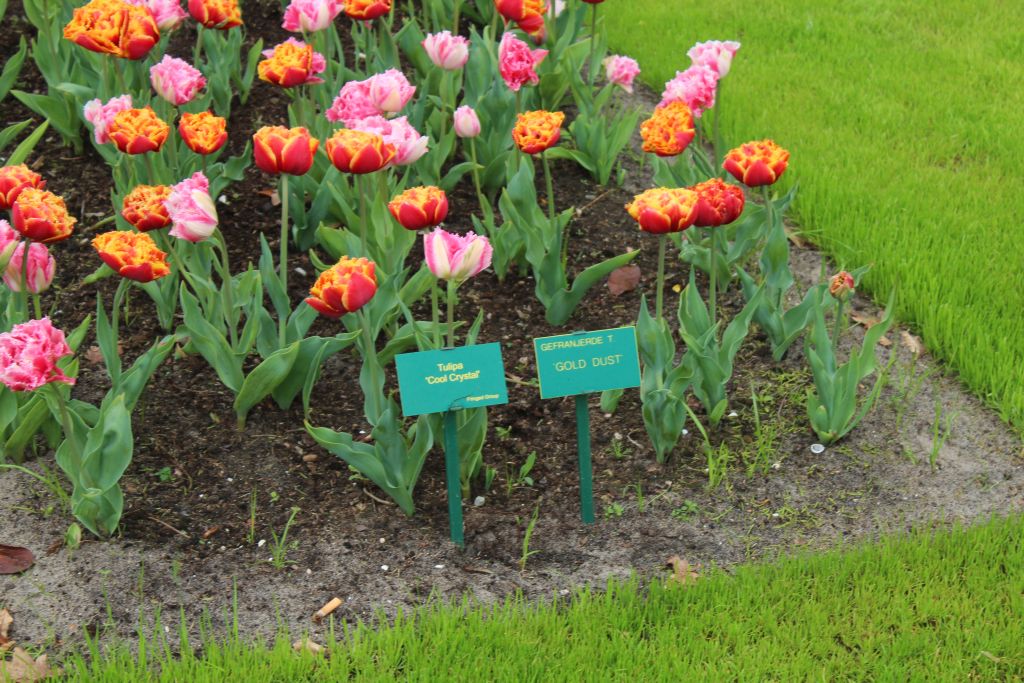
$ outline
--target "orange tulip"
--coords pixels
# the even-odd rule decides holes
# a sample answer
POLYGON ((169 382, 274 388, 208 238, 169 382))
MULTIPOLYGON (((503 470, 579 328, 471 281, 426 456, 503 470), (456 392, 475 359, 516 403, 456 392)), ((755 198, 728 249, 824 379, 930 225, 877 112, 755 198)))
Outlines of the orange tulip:
POLYGON ((171 187, 163 185, 139 185, 124 197, 121 214, 123 218, 137 230, 141 232, 164 228, 172 222, 163 201, 170 196, 171 187))
POLYGON ((377 171, 388 165, 396 156, 396 148, 393 144, 385 143, 381 136, 363 131, 351 129, 342 129, 335 132, 333 136, 325 142, 325 150, 333 165, 341 171, 356 174, 364 174, 377 171))
POLYGON ((741 214, 745 204, 745 197, 742 189, 734 185, 728 184, 717 178, 696 184, 691 189, 699 195, 698 215, 693 225, 704 227, 711 227, 724 225, 734 222, 741 214))
POLYGON ((258 75, 261 80, 286 88, 325 82, 316 75, 327 69, 324 56, 314 51, 313 46, 289 37, 288 40, 263 53, 266 58, 258 63, 258 75))
POLYGON ((187 4, 190 15, 204 27, 213 29, 226 30, 243 24, 241 13, 237 0, 188 0, 187 4))
POLYGON ((392 0, 344 0, 344 10, 347 16, 353 19, 362 20, 371 20, 390 12, 392 5, 392 0))
POLYGON ((357 311, 373 297, 377 287, 374 263, 365 258, 354 258, 343 256, 336 264, 321 274, 312 288, 306 302, 324 316, 338 318, 345 314, 357 311))
POLYGON ((444 221, 448 213, 449 207, 447 196, 442 189, 432 186, 408 188, 389 202, 388 207, 394 218, 405 228, 409 230, 416 230, 437 225, 444 221))
POLYGON ((841 271, 830 279, 829 292, 835 298, 845 301, 855 291, 855 282, 853 276, 846 271, 841 271))
POLYGON ((260 128, 253 136, 254 148, 254 161, 257 167, 265 173, 276 174, 302 175, 308 172, 313 162, 314 155, 320 142, 311 136, 305 127, 287 128, 280 126, 260 128))
POLYGON ((685 103, 676 100, 666 105, 657 107, 651 117, 641 124, 641 136, 643 140, 643 151, 651 152, 663 157, 675 156, 682 153, 691 142, 695 134, 692 112, 685 103))
POLYGON ((560 137, 561 127, 566 115, 561 112, 552 112, 540 110, 524 112, 518 116, 517 121, 512 132, 513 139, 521 151, 528 154, 536 154, 544 151, 557 143, 560 137))
POLYGON ((134 60, 143 58, 160 39, 160 34, 154 15, 147 7, 130 4, 121 0, 92 0, 84 6, 74 10, 73 18, 64 28, 63 34, 65 38, 91 51, 134 60))
POLYGON ((171 272, 166 260, 166 254, 157 248, 152 238, 148 234, 114 230, 100 235, 92 240, 92 244, 104 262, 121 276, 142 283, 147 283, 165 276, 171 272))
POLYGON ((12 221, 15 227, 23 236, 36 242, 49 243, 60 241, 70 236, 77 221, 68 214, 64 200, 51 192, 35 188, 25 188, 12 205, 12 221))
POLYGON ((726 155, 723 168, 749 187, 754 187, 774 184, 788 167, 789 152, 769 139, 759 141, 748 142, 732 150, 726 155))
POLYGON ((39 174, 31 170, 24 164, 0 167, 0 210, 9 210, 22 191, 27 188, 35 188, 40 189, 44 188, 46 183, 39 174))
POLYGON ((179 134, 187 146, 194 152, 201 155, 209 155, 219 150, 227 142, 226 120, 208 111, 195 114, 187 112, 183 113, 178 127, 179 134))
POLYGON ((648 190, 636 197, 626 208, 629 213, 638 223, 641 230, 653 234, 661 234, 685 230, 693 224, 698 214, 699 195, 688 188, 658 188, 648 190))
POLYGON ((548 8, 546 0, 495 0, 495 9, 508 21, 516 22, 524 32, 531 35, 543 31, 545 18, 548 8))
POLYGON ((159 151, 165 142, 170 130, 169 126, 155 114, 152 108, 148 107, 140 109, 128 109, 117 113, 107 132, 111 140, 120 151, 129 154, 140 154, 159 151))

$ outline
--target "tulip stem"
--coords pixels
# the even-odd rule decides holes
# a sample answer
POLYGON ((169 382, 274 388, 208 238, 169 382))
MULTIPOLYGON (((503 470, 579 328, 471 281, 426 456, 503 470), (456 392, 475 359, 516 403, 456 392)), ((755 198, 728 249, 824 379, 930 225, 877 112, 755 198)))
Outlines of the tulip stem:
MULTIPOLYGON (((540 155, 545 178, 546 189, 548 204, 548 213, 552 228, 552 235, 558 234, 558 225, 556 216, 552 177, 550 171, 549 161, 545 152, 541 152, 540 155)), ((561 236, 560 246, 562 267, 564 272, 567 262, 568 248, 568 225, 567 223, 566 230, 561 236)))
MULTIPOLYGON (((288 202, 289 195, 288 184, 288 174, 282 172, 280 189, 282 210, 281 217, 280 251, 279 266, 280 273, 279 277, 285 298, 288 299, 288 248, 289 236, 288 221, 289 217, 288 202)), ((283 349, 286 343, 287 314, 279 311, 279 347, 283 349)))
POLYGON ((456 339, 454 317, 454 312, 456 300, 456 293, 457 285, 454 280, 449 280, 447 287, 447 302, 448 336, 448 347, 455 348, 456 339))
POLYGON ((202 54, 203 33, 204 29, 203 25, 201 23, 197 25, 197 32, 196 43, 194 48, 193 63, 194 67, 201 70, 200 61, 202 54))
MULTIPOLYGON (((769 190, 767 184, 761 187, 765 206, 766 222, 766 228, 764 234, 765 241, 769 239, 774 228, 775 221, 774 210, 774 205, 770 196, 769 190)), ((776 293, 776 299, 775 303, 777 309, 781 310, 783 291, 780 288, 776 293)))
POLYGON ((237 319, 235 312, 233 298, 233 279, 231 275, 227 245, 222 232, 215 228, 216 241, 221 258, 221 274, 225 311, 225 321, 228 327, 232 348, 237 347, 237 319))
POLYGON ((478 200, 484 219, 491 213, 485 207, 490 208, 490 203, 484 196, 482 192, 481 184, 476 152, 475 137, 469 138, 470 148, 470 154, 473 167, 472 171, 474 184, 478 200))
POLYGON ((710 279, 709 292, 709 309, 710 323, 712 328, 716 325, 717 313, 717 246, 718 242, 717 237, 718 231, 711 227, 710 232, 709 261, 709 275, 710 279))
POLYGON ((36 319, 41 319, 42 317, 40 297, 39 293, 32 293, 35 315, 36 319))
POLYGON ((375 427, 383 411, 380 401, 381 397, 375 389, 377 382, 377 372, 379 368, 379 364, 374 358, 374 362, 369 362, 368 359, 376 355, 376 350, 374 340, 371 332, 369 316, 362 309, 358 314, 365 348, 363 349, 364 357, 364 362, 369 366, 370 382, 374 412, 373 419, 370 421, 375 427))
POLYGON ((143 154, 148 176, 147 180, 148 184, 158 184, 158 177, 154 165, 152 157, 152 153, 147 152, 143 154))
POLYGON ((663 315, 663 308, 666 250, 667 234, 660 234, 658 237, 658 264, 656 290, 656 318, 661 322, 663 315))
POLYGON ((365 186, 364 174, 357 175, 357 192, 359 196, 360 212, 359 218, 360 222, 360 235, 362 251, 362 256, 369 257, 367 230, 367 218, 366 197, 367 189, 365 186))
POLYGON ((597 4, 591 4, 591 25, 590 48, 590 53, 588 63, 588 82, 592 88, 596 80, 597 70, 595 67, 597 24, 598 15, 597 12, 597 4))
POLYGON ((21 272, 19 292, 20 308, 24 311, 25 319, 29 319, 30 313, 28 306, 28 266, 30 249, 32 242, 27 238, 22 242, 21 249, 21 272))
POLYGON ((716 177, 722 176, 722 170, 720 166, 721 154, 724 147, 720 131, 722 104, 722 80, 718 79, 716 86, 716 102, 713 114, 713 141, 712 145, 713 161, 713 167, 716 173, 716 177))
POLYGON ((453 27, 452 32, 454 36, 458 36, 459 32, 460 24, 460 17, 462 0, 454 0, 454 12, 453 27))
POLYGON ((65 441, 70 441, 72 450, 76 456, 80 457, 81 454, 77 446, 77 442, 72 438, 73 432, 73 428, 70 416, 66 406, 65 399, 56 383, 50 382, 48 386, 54 395, 59 408, 65 441))
POLYGON ((838 350, 840 338, 844 329, 845 313, 845 298, 840 298, 838 302, 834 323, 834 328, 832 342, 832 351, 836 364, 838 364, 838 350))
MULTIPOLYGON (((129 281, 122 277, 115 292, 111 312, 110 320, 112 335, 115 346, 115 354, 119 355, 117 348, 119 341, 119 337, 120 315, 129 281)), ((116 383, 120 375, 120 362, 115 362, 113 368, 108 368, 108 372, 111 376, 111 382, 116 383)))
POLYGON ((436 349, 441 349, 441 328, 440 317, 439 294, 439 289, 436 279, 431 286, 432 319, 433 325, 433 333, 434 345, 436 349))
POLYGON ((449 91, 449 71, 443 70, 441 75, 440 94, 442 112, 441 125, 439 140, 443 140, 445 136, 447 128, 448 105, 449 91))

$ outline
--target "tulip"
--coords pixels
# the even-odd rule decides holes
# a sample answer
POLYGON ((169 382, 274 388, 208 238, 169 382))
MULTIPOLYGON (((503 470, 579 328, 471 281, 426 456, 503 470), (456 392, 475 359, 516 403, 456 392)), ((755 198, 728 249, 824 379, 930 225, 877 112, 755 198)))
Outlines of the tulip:
POLYGON ((733 41, 708 41, 696 44, 686 53, 695 65, 707 67, 715 72, 719 79, 726 77, 730 70, 732 60, 740 47, 740 43, 733 41))
POLYGON ((431 186, 415 187, 406 190, 391 200, 388 205, 389 210, 395 219, 405 228, 409 230, 417 230, 428 227, 433 227, 443 222, 448 213, 449 207, 447 196, 444 191, 437 187, 431 186))
POLYGON ((606 58, 603 62, 605 69, 608 82, 619 86, 628 93, 633 94, 633 82, 635 78, 640 72, 639 66, 636 60, 629 57, 618 55, 614 55, 606 58))
POLYGON ((424 235, 425 257, 428 267, 434 276, 439 279, 459 284, 478 274, 491 265, 493 249, 487 237, 476 235, 471 231, 462 237, 439 228, 424 235))
POLYGON ((385 144, 393 145, 395 149, 395 155, 391 163, 396 166, 407 166, 421 158, 428 150, 429 139, 418 132, 408 121, 407 117, 403 116, 395 119, 387 119, 381 116, 372 116, 358 122, 354 129, 378 135, 384 140, 385 144))
POLYGON ((368 21, 374 19, 390 12, 392 7, 392 0, 344 0, 344 10, 347 16, 353 19, 368 21))
POLYGON ((525 112, 519 115, 512 132, 513 139, 521 151, 527 154, 538 154, 556 144, 560 138, 561 126, 564 121, 565 115, 561 112, 550 112, 541 110, 525 112))
POLYGON ((15 229, 25 237, 37 242, 50 243, 63 240, 71 235, 76 219, 68 215, 64 200, 51 192, 35 188, 24 188, 12 206, 12 218, 15 229))
POLYGON ((314 51, 312 46, 293 38, 289 38, 285 42, 261 53, 267 58, 258 63, 258 73, 261 80, 286 88, 325 82, 316 75, 326 70, 326 61, 322 54, 314 51))
POLYGON ((698 193, 698 213, 693 225, 700 227, 716 227, 734 222, 742 213, 745 202, 744 194, 741 188, 728 184, 717 178, 713 178, 689 188, 698 193))
POLYGON ((788 166, 789 152, 768 138, 764 140, 748 142, 732 150, 726 155, 723 168, 748 187, 767 186, 775 183, 788 166))
POLYGON ((458 137, 463 138, 475 138, 481 133, 481 125, 477 114, 473 108, 467 105, 463 105, 454 111, 454 129, 458 137))
POLYGON ((354 127, 361 120, 381 113, 370 99, 370 88, 368 79, 363 81, 349 81, 341 89, 330 107, 325 113, 326 118, 332 122, 341 122, 348 128, 354 127))
POLYGON ((369 88, 368 92, 370 101, 377 109, 379 113, 397 113, 406 105, 415 93, 416 87, 412 86, 402 72, 396 69, 390 69, 382 73, 374 75, 367 79, 369 88))
POLYGON ((359 130, 341 129, 325 142, 325 150, 333 165, 343 172, 357 174, 371 173, 382 169, 392 161, 396 154, 395 145, 386 143, 380 135, 359 130))
POLYGON ((105 263, 122 277, 142 283, 147 283, 165 276, 171 272, 166 260, 166 254, 157 248, 152 238, 147 234, 116 230, 101 234, 92 240, 92 245, 105 263))
POLYGON ((60 359, 72 353, 61 330, 54 328, 48 316, 14 326, 10 332, 0 334, 0 382, 13 391, 32 391, 52 382, 61 382, 71 385, 75 384, 75 379, 64 374, 57 364, 60 359))
POLYGON ((548 9, 546 0, 495 0, 495 8, 507 21, 516 22, 523 31, 529 34, 534 34, 543 29, 545 15, 548 9))
POLYGON ((344 255, 335 265, 321 273, 316 282, 310 290, 310 295, 305 301, 322 315, 331 318, 339 318, 343 315, 357 311, 373 298, 377 287, 374 263, 365 258, 352 258, 344 255))
POLYGON ((74 10, 72 20, 64 27, 63 34, 65 38, 91 51, 132 60, 144 58, 160 38, 160 31, 153 13, 147 6, 137 6, 121 0, 92 0, 84 6, 74 10))
POLYGON ((129 109, 117 113, 107 132, 110 139, 121 152, 132 155, 160 151, 170 131, 169 125, 159 118, 149 106, 142 109, 129 109))
POLYGON ((171 187, 164 185, 138 185, 123 198, 121 216, 138 231, 145 232, 166 227, 172 222, 164 203, 171 193, 171 187))
POLYGON ((22 239, 20 234, 12 228, 6 220, 0 219, 0 271, 5 268, 14 251, 22 239))
POLYGON ((311 136, 305 127, 298 127, 289 129, 281 126, 262 127, 253 135, 254 149, 254 161, 257 167, 265 173, 274 174, 304 175, 312 166, 314 155, 320 142, 311 136))
POLYGON ((855 282, 853 276, 846 271, 842 271, 831 278, 829 288, 829 293, 835 298, 839 300, 846 300, 855 292, 855 282))
POLYGON ((641 230, 653 234, 663 234, 683 231, 694 223, 698 214, 699 194, 687 188, 658 188, 648 190, 637 196, 625 207, 629 213, 637 222, 641 230))
POLYGON ((507 32, 503 35, 499 48, 499 68, 503 79, 508 87, 517 93, 524 84, 535 85, 539 83, 539 77, 536 72, 536 68, 549 53, 545 50, 531 50, 527 44, 516 38, 511 32, 507 32))
POLYGON ((153 13, 158 29, 162 32, 171 31, 179 27, 188 14, 182 7, 179 0, 126 0, 130 4, 147 7, 153 13))
POLYGON ((161 61, 150 68, 150 81, 155 92, 162 98, 176 107, 190 102, 206 84, 206 80, 200 71, 181 59, 165 55, 161 61))
POLYGON ((118 113, 131 109, 133 105, 131 96, 126 94, 111 99, 104 103, 97 99, 90 100, 83 106, 83 117, 94 126, 94 140, 97 145, 105 144, 110 142, 109 129, 118 113))
POLYGON ((676 101, 656 108, 652 116, 641 124, 641 136, 643 140, 642 151, 651 152, 663 157, 674 156, 681 154, 691 142, 695 134, 693 118, 689 109, 685 103, 676 101))
POLYGON ((43 189, 46 183, 39 174, 34 172, 23 164, 18 165, 4 166, 0 169, 0 210, 9 210, 23 190, 30 188, 43 189))
POLYGON ((470 41, 464 37, 452 35, 450 31, 445 30, 438 33, 429 34, 421 43, 432 63, 442 69, 452 71, 463 68, 468 61, 470 41))
POLYGON ((715 97, 719 76, 714 70, 702 65, 695 64, 682 72, 677 72, 675 78, 667 82, 664 89, 660 106, 664 106, 673 102, 682 102, 686 104, 695 118, 700 118, 704 110, 714 107, 715 97))
POLYGON ((311 33, 326 29, 343 9, 340 0, 291 0, 285 11, 282 27, 288 31, 298 33, 311 33))
POLYGON ((197 114, 187 112, 182 114, 178 129, 181 137, 190 150, 201 155, 210 155, 222 148, 228 138, 226 127, 226 119, 219 117, 208 111, 204 111, 197 114))
POLYGON ((205 28, 226 30, 243 24, 237 0, 188 0, 187 4, 190 15, 205 28))
POLYGON ((218 219, 215 205, 209 193, 209 181, 203 173, 197 172, 190 177, 171 187, 171 192, 164 203, 173 224, 169 235, 192 242, 198 242, 209 238, 217 227, 218 219))
POLYGON ((56 262, 44 244, 34 243, 29 243, 28 260, 27 264, 23 263, 26 244, 23 242, 15 247, 4 270, 3 277, 4 284, 13 292, 22 292, 21 283, 26 282, 25 291, 34 294, 38 294, 48 289, 53 280, 56 262))

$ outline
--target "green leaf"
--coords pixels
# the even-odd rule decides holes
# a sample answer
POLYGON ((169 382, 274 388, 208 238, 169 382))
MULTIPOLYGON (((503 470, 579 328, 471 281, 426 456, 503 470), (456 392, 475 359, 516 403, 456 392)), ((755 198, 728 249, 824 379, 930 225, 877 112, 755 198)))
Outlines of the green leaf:
POLYGON ((257 366, 244 380, 237 394, 234 404, 234 408, 240 429, 244 428, 246 417, 249 411, 273 391, 287 376, 294 365, 299 354, 301 343, 297 341, 271 355, 257 366))
POLYGON ((185 287, 182 282, 181 301, 185 328, 192 343, 214 369, 225 386, 237 394, 244 380, 241 359, 236 356, 222 333, 215 328, 206 319, 200 310, 196 299, 185 287))
MULTIPOLYGON (((50 124, 50 120, 44 120, 28 137, 19 144, 5 162, 5 165, 16 165, 24 163, 46 131, 50 124)), ((18 97, 19 91, 14 91, 15 96, 18 97)))
POLYGON ((0 101, 2 101, 13 86, 19 75, 24 61, 28 52, 28 46, 25 38, 23 35, 19 41, 19 48, 17 53, 9 58, 0 73, 0 101))

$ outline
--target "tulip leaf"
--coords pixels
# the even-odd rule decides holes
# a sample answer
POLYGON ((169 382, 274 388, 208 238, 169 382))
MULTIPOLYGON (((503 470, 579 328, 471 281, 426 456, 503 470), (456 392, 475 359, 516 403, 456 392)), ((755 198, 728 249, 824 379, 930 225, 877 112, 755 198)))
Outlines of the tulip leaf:
POLYGON ((29 126, 32 120, 28 118, 27 120, 7 126, 0 133, 0 153, 2 153, 6 148, 23 130, 29 126))
POLYGON ((301 342, 295 342, 272 354, 262 362, 246 376, 237 394, 233 405, 238 421, 239 430, 244 428, 247 414, 253 407, 271 393, 285 378, 291 370, 299 354, 301 342))
POLYGON ((28 46, 24 35, 19 39, 19 48, 17 53, 8 59, 0 75, 0 100, 1 102, 13 86, 19 75, 23 64, 28 52, 28 46))
POLYGON ((181 300, 186 331, 193 345, 214 369, 225 386, 237 394, 244 380, 241 360, 233 351, 222 333, 213 326, 202 314, 196 299, 186 288, 185 283, 182 283, 181 300))
MULTIPOLYGON (((5 162, 6 165, 16 165, 23 164, 31 153, 50 125, 50 120, 48 116, 28 137, 19 144, 5 162)), ((15 96, 18 97, 19 91, 14 91, 15 96)))

